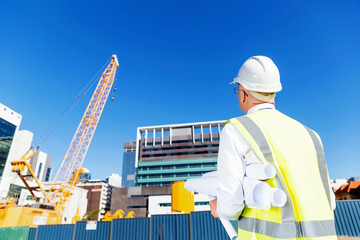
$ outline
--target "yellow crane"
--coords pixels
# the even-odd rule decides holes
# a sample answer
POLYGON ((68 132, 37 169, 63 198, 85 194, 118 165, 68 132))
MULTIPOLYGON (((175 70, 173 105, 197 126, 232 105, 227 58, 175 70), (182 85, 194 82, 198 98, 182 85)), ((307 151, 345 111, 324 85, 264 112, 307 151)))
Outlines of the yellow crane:
POLYGON ((45 220, 41 220, 38 215, 44 214, 48 216, 51 215, 51 220, 49 217, 46 223, 60 223, 62 213, 67 203, 73 192, 74 188, 78 182, 82 170, 81 167, 86 155, 106 102, 115 79, 116 70, 119 65, 116 55, 112 55, 111 61, 101 76, 96 88, 81 120, 54 180, 54 182, 48 192, 47 192, 35 175, 30 164, 26 161, 34 155, 37 150, 30 149, 20 160, 11 162, 13 171, 17 173, 24 183, 26 187, 38 203, 39 199, 33 191, 40 189, 49 205, 53 206, 54 210, 50 210, 40 209, 34 212, 26 207, 10 207, 6 209, 7 211, 6 217, 0 220, 0 225, 7 226, 27 225, 34 226, 34 222, 40 222, 45 220), (35 180, 36 185, 31 187, 28 183, 29 179, 35 180))

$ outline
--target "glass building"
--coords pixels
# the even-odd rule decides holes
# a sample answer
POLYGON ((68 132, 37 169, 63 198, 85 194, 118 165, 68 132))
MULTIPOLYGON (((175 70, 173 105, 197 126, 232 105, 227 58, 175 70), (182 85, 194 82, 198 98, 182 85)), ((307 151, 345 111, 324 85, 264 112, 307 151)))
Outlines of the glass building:
POLYGON ((15 135, 16 126, 1 118, 0 119, 0 183, 2 178, 5 166, 9 153, 12 141, 13 141, 14 133, 15 135))
POLYGON ((135 185, 135 173, 136 147, 136 142, 134 141, 129 141, 124 143, 123 165, 122 168, 122 186, 125 187, 134 187, 135 185))

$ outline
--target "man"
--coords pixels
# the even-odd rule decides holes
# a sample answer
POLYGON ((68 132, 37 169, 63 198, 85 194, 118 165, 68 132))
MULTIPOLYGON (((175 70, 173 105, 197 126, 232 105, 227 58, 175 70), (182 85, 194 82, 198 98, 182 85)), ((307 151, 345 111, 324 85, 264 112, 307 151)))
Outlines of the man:
POLYGON ((333 194, 330 187, 326 164, 321 141, 318 135, 312 130, 276 110, 274 98, 276 93, 282 89, 279 72, 276 66, 270 58, 262 56, 255 56, 248 59, 242 66, 233 82, 238 84, 234 91, 238 94, 239 108, 248 115, 229 120, 221 132, 218 160, 218 176, 219 186, 217 198, 209 203, 213 217, 232 220, 239 219, 238 237, 243 240, 250 239, 324 239, 328 240, 337 239, 335 231, 333 211, 334 207, 333 194), (276 177, 265 181, 272 187, 281 189, 287 194, 287 202, 283 208, 271 207, 269 211, 249 208, 244 204, 243 180, 246 175, 246 167, 252 164, 270 164, 274 166, 277 173, 276 177))

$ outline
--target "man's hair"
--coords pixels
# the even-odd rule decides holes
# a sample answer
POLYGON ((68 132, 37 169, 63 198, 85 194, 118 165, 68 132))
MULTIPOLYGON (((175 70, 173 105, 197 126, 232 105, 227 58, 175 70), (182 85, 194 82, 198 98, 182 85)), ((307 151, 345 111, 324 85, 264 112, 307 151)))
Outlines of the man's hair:
POLYGON ((276 96, 276 92, 269 93, 261 92, 250 91, 250 93, 254 98, 263 102, 268 102, 274 100, 275 96, 276 96))

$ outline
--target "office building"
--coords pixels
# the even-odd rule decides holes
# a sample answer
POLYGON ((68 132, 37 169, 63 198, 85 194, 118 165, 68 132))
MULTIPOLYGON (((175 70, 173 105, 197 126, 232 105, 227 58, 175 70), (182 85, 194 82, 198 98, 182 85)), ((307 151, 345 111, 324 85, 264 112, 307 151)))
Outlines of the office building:
POLYGON ((30 163, 34 172, 36 177, 38 178, 40 182, 49 182, 51 177, 52 167, 52 158, 47 154, 43 152, 38 150, 30 160, 30 163))
POLYGON ((11 161, 17 160, 21 158, 26 151, 30 148, 33 136, 31 132, 25 130, 19 131, 19 127, 22 119, 22 115, 17 113, 13 110, 0 103, 0 198, 11 197, 17 199, 18 198, 23 185, 20 178, 17 177, 17 174, 11 171, 11 161))
MULTIPOLYGON (((204 122, 143 127, 137 128, 137 140, 132 142, 126 142, 125 147, 123 171, 123 183, 135 173, 135 187, 129 187, 124 184, 124 188, 112 188, 111 212, 121 209, 127 213, 133 210, 137 217, 147 217, 153 214, 161 214, 171 212, 171 182, 186 180, 192 177, 202 176, 206 172, 217 170, 217 158, 220 136, 220 132, 226 121, 212 121, 210 122, 204 122), (130 160, 126 161, 126 156, 131 156, 130 160)), ((209 200, 207 196, 200 194, 195 194, 195 211, 209 210, 208 202, 209 200)))
POLYGON ((134 141, 128 141, 124 143, 123 166, 122 171, 122 186, 125 187, 131 187, 135 186, 135 171, 136 151, 136 142, 134 141))
POLYGON ((204 122, 156 126, 148 127, 139 127, 137 130, 136 153, 135 165, 136 171, 135 186, 170 186, 172 181, 181 181, 186 180, 192 177, 201 176, 206 172, 217 170, 217 158, 220 136, 220 132, 226 121, 213 121, 211 122, 204 122))
POLYGON ((0 183, 1 183, 8 158, 11 146, 12 143, 16 132, 20 124, 22 119, 21 115, 17 113, 11 109, 0 103, 0 183))
POLYGON ((95 210, 99 210, 98 219, 99 221, 104 216, 106 212, 110 210, 111 198, 111 188, 107 182, 99 180, 89 180, 85 182, 79 182, 76 187, 82 188, 87 190, 87 201, 88 199, 86 212, 94 211, 95 210))

